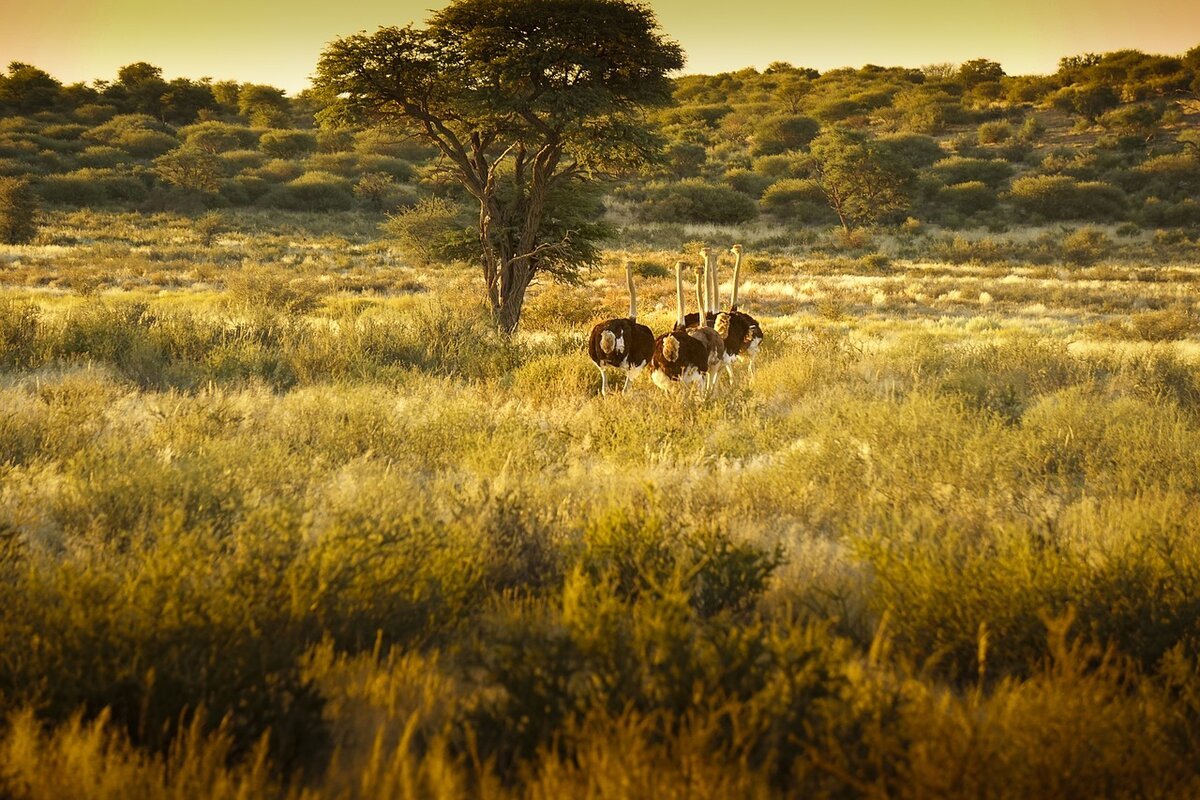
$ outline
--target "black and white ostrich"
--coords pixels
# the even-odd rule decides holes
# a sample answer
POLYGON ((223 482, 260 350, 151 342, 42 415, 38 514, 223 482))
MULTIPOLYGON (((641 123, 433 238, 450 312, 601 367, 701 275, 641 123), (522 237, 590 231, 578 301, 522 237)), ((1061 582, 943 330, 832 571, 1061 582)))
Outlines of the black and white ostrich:
MULTIPOLYGON (((719 370, 725 363, 725 348, 722 336, 711 326, 698 324, 687 329, 689 335, 703 344, 708 354, 708 361, 706 373, 706 389, 709 393, 714 389, 719 377, 719 370)), ((697 267, 695 272, 697 307, 707 311, 711 306, 711 271, 697 267)), ((706 258, 706 266, 710 263, 706 258)))
POLYGON ((727 353, 730 357, 743 359, 748 363, 751 374, 754 375, 754 361, 764 337, 760 324, 750 315, 738 309, 737 300, 743 251, 742 245, 736 243, 731 249, 735 256, 735 261, 729 311, 716 322, 715 327, 725 340, 727 353))
POLYGON ((626 378, 623 390, 627 389, 631 380, 649 363, 655 348, 655 337, 650 328, 637 322, 636 290, 633 279, 632 261, 626 261, 625 266, 630 305, 628 318, 616 318, 599 323, 593 327, 589 340, 589 356, 599 369, 602 379, 601 395, 607 394, 606 366, 625 370, 626 378))
POLYGON ((709 351, 701 342, 689 335, 685 321, 683 278, 684 262, 680 261, 676 263, 677 305, 678 314, 675 327, 655 340, 651 362, 651 376, 654 383, 664 390, 669 390, 673 385, 694 386, 701 390, 705 387, 709 364, 709 351))

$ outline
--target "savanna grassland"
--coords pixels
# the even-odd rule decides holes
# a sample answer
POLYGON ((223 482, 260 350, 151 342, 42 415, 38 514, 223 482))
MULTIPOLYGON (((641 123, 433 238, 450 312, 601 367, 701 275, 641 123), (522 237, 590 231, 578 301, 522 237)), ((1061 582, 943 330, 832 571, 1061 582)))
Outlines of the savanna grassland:
POLYGON ((1098 231, 1069 243, 1061 228, 947 235, 912 224, 887 234, 809 232, 803 246, 779 244, 795 234, 761 223, 740 228, 628 225, 581 285, 540 284, 513 339, 494 334, 470 269, 398 258, 362 215, 239 211, 217 216, 50 209, 35 243, 0 249, 0 708, 0 795, 15 797, 1181 797, 1200 793, 1200 354, 1197 253, 1188 238, 1098 231), (763 323, 767 338, 753 378, 743 367, 707 401, 661 393, 643 376, 628 393, 598 397, 599 377, 583 351, 589 325, 624 308, 623 259, 635 261, 643 320, 660 333, 674 318, 673 261, 700 241, 747 244, 741 303, 763 323))

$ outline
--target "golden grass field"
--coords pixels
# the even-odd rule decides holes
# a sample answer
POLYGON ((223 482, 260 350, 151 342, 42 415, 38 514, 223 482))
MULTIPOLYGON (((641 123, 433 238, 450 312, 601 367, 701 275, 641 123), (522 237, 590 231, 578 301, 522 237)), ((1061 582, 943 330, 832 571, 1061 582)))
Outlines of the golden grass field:
MULTIPOLYGON (((491 334, 470 267, 404 264, 359 215, 233 214, 208 238, 185 216, 54 211, 35 245, 0 247, 0 701, 10 720, 0 741, 0 797, 441 797, 630 798, 823 797, 1182 797, 1200 794, 1200 254, 1136 239, 1089 266, 1005 260, 991 243, 957 242, 958 263, 904 255, 913 245, 897 235, 856 250, 782 245, 779 229, 680 229, 683 239, 748 245, 740 304, 762 322, 767 338, 753 378, 742 368, 707 401, 663 394, 643 375, 628 393, 599 397, 599 376, 583 350, 591 324, 626 308, 622 261, 635 260, 643 321, 661 333, 674 319, 674 248, 647 249, 653 229, 619 243, 580 286, 540 285, 513 341, 491 334)), ((1006 236, 1045 242, 1063 234, 1049 229, 1006 236)))

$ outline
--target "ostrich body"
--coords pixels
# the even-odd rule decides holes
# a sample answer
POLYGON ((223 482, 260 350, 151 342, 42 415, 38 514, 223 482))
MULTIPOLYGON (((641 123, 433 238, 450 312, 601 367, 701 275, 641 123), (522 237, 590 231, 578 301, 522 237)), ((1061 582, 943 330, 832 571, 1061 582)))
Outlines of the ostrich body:
POLYGON ((593 327, 589 339, 589 356, 600 372, 602 379, 601 395, 607 393, 606 366, 625 370, 626 378, 623 389, 627 389, 631 380, 649 363, 655 348, 655 337, 650 328, 637 322, 636 295, 632 272, 632 262, 626 261, 626 276, 630 299, 630 312, 628 318, 616 318, 599 323, 593 327))
MULTIPOLYGON (((719 377, 719 369, 725 361, 725 346, 721 335, 712 327, 708 325, 687 328, 688 335, 704 344, 707 354, 706 384, 708 392, 714 388, 719 377)), ((697 268, 695 273, 697 302, 698 308, 707 309, 711 304, 711 295, 707 290, 711 284, 709 271, 697 268), (702 291, 702 279, 706 290, 702 291)))
POLYGON ((678 317, 674 329, 660 336, 655 342, 651 360, 652 380, 661 388, 668 390, 673 385, 688 385, 704 388, 709 368, 708 349, 688 333, 684 320, 685 316, 683 281, 683 262, 676 262, 676 272, 678 317))
POLYGON ((738 310, 737 301, 743 250, 742 245, 736 243, 731 249, 735 256, 734 272, 729 311, 727 315, 728 320, 724 325, 718 324, 717 329, 725 337, 727 352, 731 352, 734 357, 743 358, 747 361, 752 375, 754 371, 754 360, 763 339, 763 331, 757 320, 748 314, 738 310))

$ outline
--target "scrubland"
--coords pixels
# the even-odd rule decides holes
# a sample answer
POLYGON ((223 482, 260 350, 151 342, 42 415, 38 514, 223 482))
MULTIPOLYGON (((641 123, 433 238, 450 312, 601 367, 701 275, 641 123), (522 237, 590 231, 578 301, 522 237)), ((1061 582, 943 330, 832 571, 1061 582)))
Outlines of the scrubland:
POLYGON ((541 285, 514 340, 491 334, 469 267, 410 264, 392 254, 358 215, 234 215, 207 227, 186 216, 53 211, 35 244, 0 249, 0 624, 0 795, 15 797, 1180 797, 1200 793, 1200 329, 1194 245, 1136 239, 1086 265, 1068 263, 1054 229, 1019 236, 962 238, 921 231, 850 243, 826 233, 792 248, 778 229, 630 226, 580 286, 541 285), (662 394, 643 377, 628 393, 598 397, 599 377, 583 351, 589 324, 625 308, 620 261, 635 260, 644 320, 658 333, 674 318, 671 265, 687 239, 734 240, 752 246, 740 298, 768 335, 753 378, 743 368, 709 400, 662 394))

